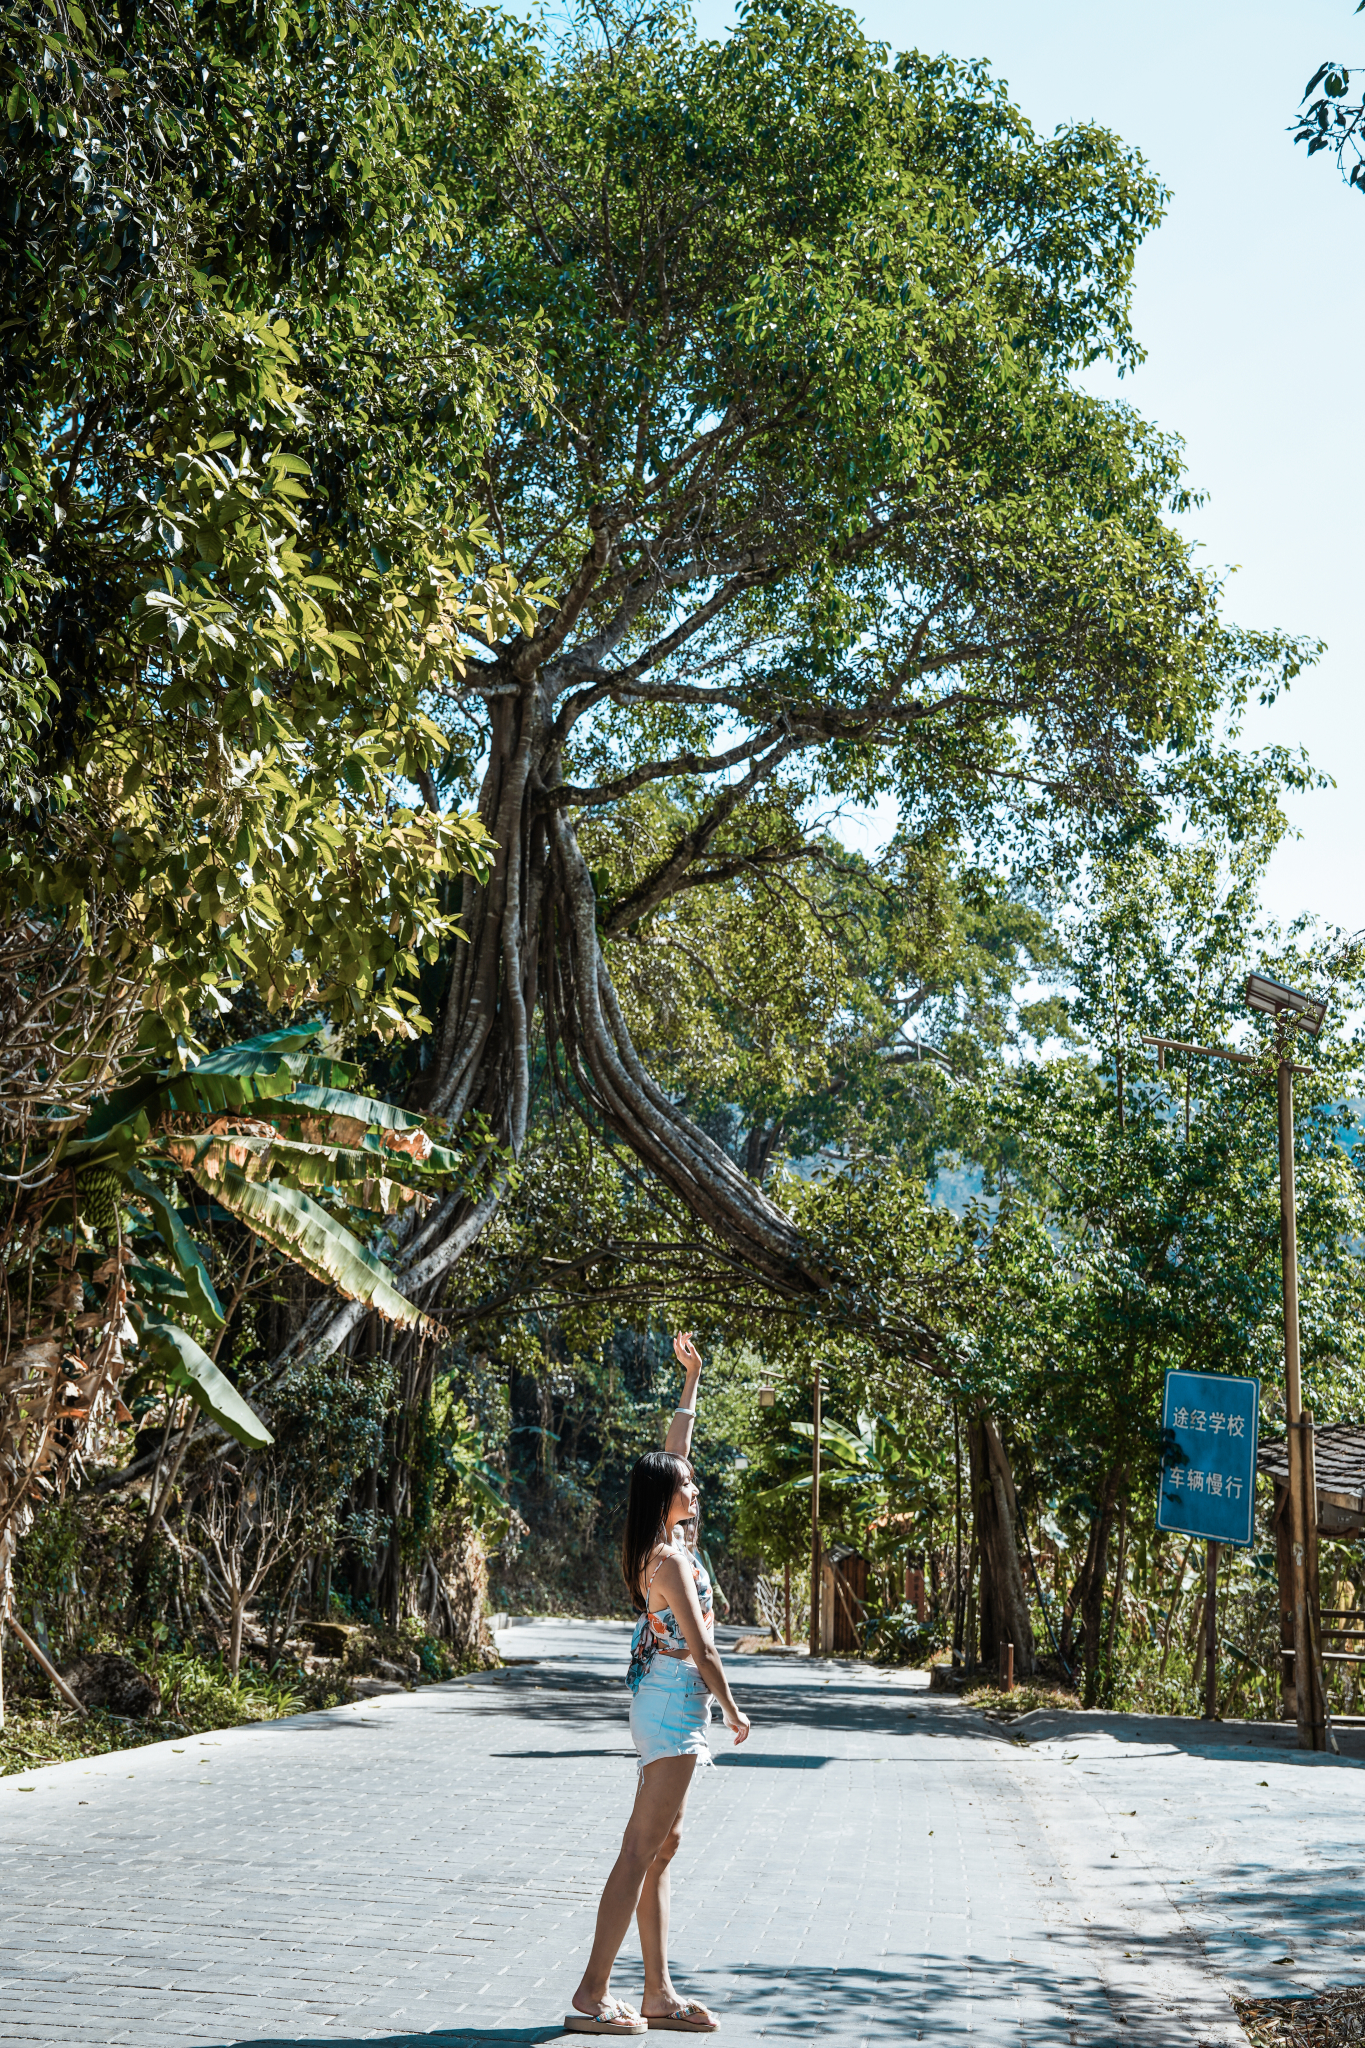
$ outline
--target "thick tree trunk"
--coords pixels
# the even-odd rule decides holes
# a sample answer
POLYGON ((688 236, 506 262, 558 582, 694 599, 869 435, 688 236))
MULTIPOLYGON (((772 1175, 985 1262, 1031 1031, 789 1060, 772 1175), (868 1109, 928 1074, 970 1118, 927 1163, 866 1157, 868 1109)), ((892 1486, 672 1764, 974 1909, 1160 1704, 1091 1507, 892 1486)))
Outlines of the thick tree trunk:
POLYGON ((1002 1644, 1013 1643, 1015 1676, 1032 1677, 1037 1667, 1036 1649, 1017 1539, 1018 1505, 1008 1457, 994 1422, 982 1409, 968 1423, 968 1448, 975 1537, 980 1559, 980 1659, 988 1668, 997 1662, 1002 1644))
MULTIPOLYGON (((748 1267, 789 1296, 817 1296, 831 1284, 790 1219, 656 1084, 637 1056, 602 952, 598 905, 591 875, 558 791, 564 737, 537 682, 526 681, 493 700, 489 759, 478 812, 497 849, 488 875, 464 882, 459 945, 429 1064, 413 1092, 413 1105, 455 1127, 486 1129, 488 1141, 469 1190, 400 1226, 396 1276, 409 1297, 428 1307, 438 1302, 448 1273, 495 1216, 527 1134, 537 1014, 554 1074, 748 1267)), ((332 1351, 344 1344, 366 1313, 357 1304, 317 1306, 296 1331, 276 1365, 305 1350, 332 1351)))

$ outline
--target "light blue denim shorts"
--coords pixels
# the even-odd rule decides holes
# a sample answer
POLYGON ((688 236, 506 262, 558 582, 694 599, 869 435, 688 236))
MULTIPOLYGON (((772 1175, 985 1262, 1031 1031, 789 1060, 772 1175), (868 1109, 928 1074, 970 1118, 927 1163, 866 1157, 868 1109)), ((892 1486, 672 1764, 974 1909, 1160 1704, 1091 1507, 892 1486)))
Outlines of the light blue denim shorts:
POLYGON ((695 1755, 702 1766, 712 1764, 708 1736, 712 1699, 696 1667, 689 1661, 657 1653, 630 1703, 630 1732, 640 1760, 638 1768, 666 1757, 695 1755))

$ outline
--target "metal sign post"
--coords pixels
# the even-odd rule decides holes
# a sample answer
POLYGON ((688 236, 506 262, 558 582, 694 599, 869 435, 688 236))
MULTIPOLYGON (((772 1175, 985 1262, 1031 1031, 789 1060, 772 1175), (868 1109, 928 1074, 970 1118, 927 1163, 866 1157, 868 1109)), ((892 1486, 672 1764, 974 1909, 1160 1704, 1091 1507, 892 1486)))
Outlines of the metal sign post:
POLYGON ((1248 1548, 1252 1542, 1259 1411, 1259 1380, 1172 1370, 1166 1376, 1162 1421, 1162 1458, 1157 1517, 1157 1528, 1206 1539, 1205 1719, 1217 1716, 1217 1563, 1220 1544, 1248 1548))

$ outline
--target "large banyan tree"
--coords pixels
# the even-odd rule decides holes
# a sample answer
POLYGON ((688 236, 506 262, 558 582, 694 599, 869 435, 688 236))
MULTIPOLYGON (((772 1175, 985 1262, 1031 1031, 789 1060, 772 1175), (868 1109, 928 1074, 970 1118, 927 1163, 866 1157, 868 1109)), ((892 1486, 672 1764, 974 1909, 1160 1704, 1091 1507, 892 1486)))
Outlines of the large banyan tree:
MULTIPOLYGON (((809 0, 754 0, 726 40, 700 41, 675 9, 629 17, 609 4, 553 43, 509 21, 481 20, 457 55, 466 118, 427 145, 461 199, 465 232, 445 260, 450 328, 487 347, 530 333, 552 396, 508 399, 469 485, 535 609, 534 625, 482 642, 438 713, 478 784, 478 814, 497 847, 491 870, 464 882, 458 945, 416 1093, 423 1111, 490 1134, 483 1175, 428 1215, 399 1253, 406 1289, 429 1302, 496 1210, 543 1070, 687 1205, 724 1250, 778 1290, 818 1296, 832 1264, 656 1081, 637 1056, 612 971, 624 948, 645 949, 679 893, 808 858, 812 818, 822 805, 895 801, 903 832, 1047 836, 1098 810, 1146 809, 1164 756, 1204 744, 1217 708, 1281 655, 1219 626, 1215 590, 1168 519, 1183 493, 1178 449, 1125 407, 1087 392, 1077 373, 1102 359, 1127 368, 1140 356, 1128 323, 1132 264, 1163 196, 1138 156, 1089 125, 1040 138, 985 69, 869 44, 849 13, 809 0)), ((339 1343, 360 1311, 315 1314, 299 1337, 339 1343)), ((459 795, 454 775, 425 784, 432 805, 459 795)))

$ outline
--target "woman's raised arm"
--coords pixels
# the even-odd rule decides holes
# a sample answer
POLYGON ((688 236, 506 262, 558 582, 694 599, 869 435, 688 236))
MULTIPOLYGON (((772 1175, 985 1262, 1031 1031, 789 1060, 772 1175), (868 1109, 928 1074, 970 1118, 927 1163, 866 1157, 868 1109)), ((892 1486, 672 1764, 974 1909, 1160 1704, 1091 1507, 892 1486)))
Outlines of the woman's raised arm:
POLYGON ((675 1412, 665 1439, 664 1450, 685 1458, 689 1458, 696 1410, 697 1391, 702 1368, 702 1360, 690 1333, 676 1333, 674 1339, 674 1352, 684 1371, 682 1402, 675 1412))

